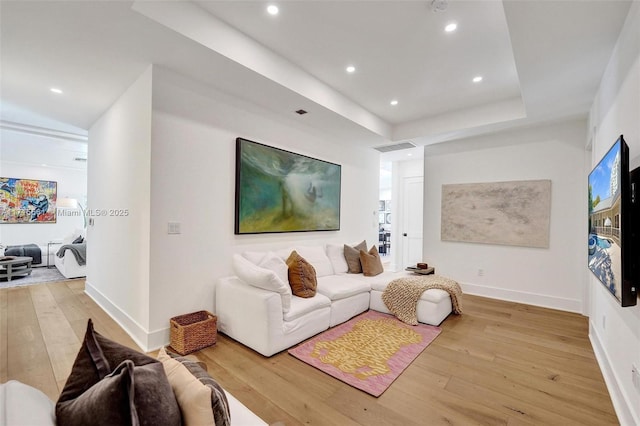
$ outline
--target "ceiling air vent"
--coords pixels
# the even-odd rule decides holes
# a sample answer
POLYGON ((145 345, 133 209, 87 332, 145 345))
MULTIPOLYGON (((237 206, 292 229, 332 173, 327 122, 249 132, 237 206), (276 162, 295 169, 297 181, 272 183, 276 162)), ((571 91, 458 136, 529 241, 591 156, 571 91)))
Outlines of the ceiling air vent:
POLYGON ((87 162, 87 158, 80 157, 76 157, 75 156, 74 161, 83 162, 87 162))
POLYGON ((398 144, 390 145, 375 147, 376 150, 383 153, 413 148, 417 146, 410 142, 403 142, 398 144))

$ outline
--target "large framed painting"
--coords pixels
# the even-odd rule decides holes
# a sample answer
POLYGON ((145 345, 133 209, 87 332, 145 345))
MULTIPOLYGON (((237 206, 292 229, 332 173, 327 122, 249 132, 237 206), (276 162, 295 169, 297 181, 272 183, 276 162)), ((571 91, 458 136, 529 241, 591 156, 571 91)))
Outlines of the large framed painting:
POLYGON ((38 223, 56 223, 57 182, 27 179, 0 177, 0 223, 7 224, 38 223))
POLYGON ((442 185, 441 226, 441 241, 450 241, 548 248, 550 236, 551 180, 532 180, 528 181, 519 181, 442 185))
POLYGON ((340 229, 341 166, 336 164, 276 148, 241 138, 236 138, 235 234, 246 234, 321 231, 334 231, 340 229))

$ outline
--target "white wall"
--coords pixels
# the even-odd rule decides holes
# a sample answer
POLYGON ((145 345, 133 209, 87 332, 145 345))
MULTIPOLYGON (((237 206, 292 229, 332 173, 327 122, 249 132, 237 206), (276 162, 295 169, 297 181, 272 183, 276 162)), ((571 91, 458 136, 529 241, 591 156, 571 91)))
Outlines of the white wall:
MULTIPOLYGON (((640 3, 635 2, 632 6, 625 25, 605 73, 597 96, 591 111, 591 122, 589 127, 593 133, 592 166, 598 162, 616 140, 619 135, 623 134, 629 147, 632 168, 640 166, 640 73, 640 3)), ((621 424, 626 425, 640 425, 640 384, 634 388, 631 373, 633 363, 640 368, 640 306, 621 308, 617 302, 592 274, 588 274, 588 283, 590 290, 590 336, 621 424)))
POLYGON ((216 278, 232 274, 231 254, 248 250, 270 250, 295 245, 356 242, 366 238, 369 245, 377 244, 379 155, 375 150, 351 147, 348 140, 329 139, 322 131, 306 127, 303 121, 293 114, 291 119, 276 116, 249 103, 227 96, 156 68, 154 72, 154 99, 151 164, 151 204, 150 347, 156 347, 167 341, 169 317, 201 309, 213 310, 213 291, 216 278), (235 137, 241 137, 342 165, 341 214, 341 231, 250 235, 234 235, 235 137), (181 235, 167 235, 167 225, 169 221, 181 223, 181 235))
POLYGON ((572 311, 581 312, 582 287, 586 276, 585 239, 586 220, 585 201, 587 194, 584 164, 586 121, 578 120, 547 126, 499 133, 452 143, 448 149, 461 152, 439 153, 439 147, 425 148, 424 173, 425 190, 424 205, 424 243, 423 256, 440 274, 456 279, 467 293, 572 311), (547 249, 441 241, 441 188, 443 184, 509 181, 550 179, 552 183, 550 245, 547 249), (483 269, 484 275, 479 277, 478 269, 483 269))
POLYGON ((149 238, 150 216, 150 175, 152 68, 148 68, 89 130, 89 151, 88 178, 89 210, 106 210, 107 215, 92 216, 96 224, 88 227, 86 292, 117 320, 142 347, 146 347, 146 336, 149 325, 149 238), (111 209, 128 209, 128 216, 110 216, 111 209))

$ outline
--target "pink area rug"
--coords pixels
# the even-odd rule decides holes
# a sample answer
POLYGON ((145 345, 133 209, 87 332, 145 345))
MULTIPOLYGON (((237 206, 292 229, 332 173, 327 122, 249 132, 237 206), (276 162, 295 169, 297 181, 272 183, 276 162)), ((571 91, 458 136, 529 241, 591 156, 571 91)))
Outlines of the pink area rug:
POLYGON ((411 326, 403 323, 392 316, 374 311, 368 311, 340 325, 330 329, 288 351, 291 355, 344 382, 378 398, 411 363, 441 332, 441 328, 422 324, 411 326))

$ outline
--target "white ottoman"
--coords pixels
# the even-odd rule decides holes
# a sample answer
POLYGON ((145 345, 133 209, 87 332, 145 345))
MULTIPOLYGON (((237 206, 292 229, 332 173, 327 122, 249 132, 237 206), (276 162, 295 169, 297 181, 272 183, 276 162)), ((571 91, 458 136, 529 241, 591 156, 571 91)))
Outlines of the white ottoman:
MULTIPOLYGON (((429 289, 422 294, 417 305, 417 318, 420 323, 432 325, 439 325, 452 311, 452 304, 450 296, 446 291, 439 289, 429 289)), ((370 309, 385 313, 390 313, 382 299, 382 295, 388 284, 393 278, 397 278, 408 275, 406 272, 392 277, 386 277, 387 279, 372 280, 371 284, 370 303, 370 309)))

